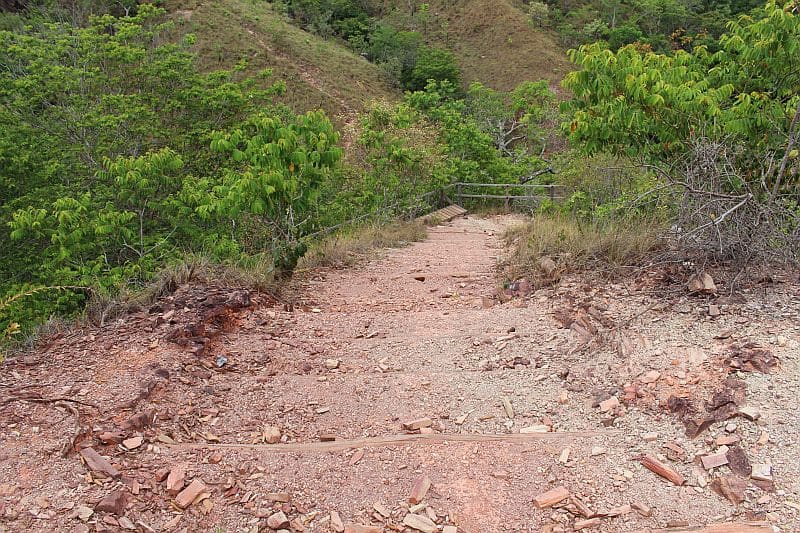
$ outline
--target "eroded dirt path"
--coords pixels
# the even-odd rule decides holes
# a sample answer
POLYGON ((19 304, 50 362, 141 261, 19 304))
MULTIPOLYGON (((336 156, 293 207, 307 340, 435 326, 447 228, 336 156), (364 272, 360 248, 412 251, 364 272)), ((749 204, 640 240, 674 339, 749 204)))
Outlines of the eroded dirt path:
POLYGON ((514 218, 469 218, 431 229, 429 238, 349 270, 314 273, 292 306, 275 305, 228 288, 183 288, 163 302, 105 327, 71 332, 30 354, 5 364, 0 385, 6 400, 0 420, 0 524, 10 531, 269 531, 338 531, 337 514, 345 525, 371 525, 375 531, 421 531, 455 525, 463 532, 572 531, 587 519, 573 500, 540 511, 531 503, 538 494, 563 486, 599 517, 587 526, 597 531, 633 531, 734 520, 765 522, 795 532, 800 512, 799 338, 800 296, 797 286, 777 286, 739 299, 716 299, 720 316, 709 317, 709 301, 694 296, 662 298, 651 286, 634 291, 620 284, 595 285, 575 280, 502 303, 487 301, 498 291, 497 262, 503 252, 499 236, 514 218), (741 474, 743 502, 736 506, 710 489, 716 479, 731 476, 730 465, 704 470, 699 457, 739 446, 754 468, 769 464, 774 485, 741 474), (746 396, 732 412, 746 406, 759 410, 759 419, 721 418, 694 439, 687 438, 681 417, 702 415, 716 392, 737 389, 728 379, 746 384, 746 396), (780 362, 770 373, 730 373, 731 344, 743 345, 756 342, 780 362), (68 443, 91 448, 108 458, 119 476, 91 472, 68 443), (647 453, 686 478, 679 487, 645 469, 637 459, 647 453), (402 423, 428 418, 425 440, 387 444, 374 441, 408 433, 402 423), (407 502, 418 479, 429 478, 432 484, 419 506, 407 502), (173 495, 195 480, 201 496, 191 503, 173 495), (690 411, 669 412, 670 397, 681 398, 690 411), (410 512, 424 518, 416 530, 403 527, 410 512))

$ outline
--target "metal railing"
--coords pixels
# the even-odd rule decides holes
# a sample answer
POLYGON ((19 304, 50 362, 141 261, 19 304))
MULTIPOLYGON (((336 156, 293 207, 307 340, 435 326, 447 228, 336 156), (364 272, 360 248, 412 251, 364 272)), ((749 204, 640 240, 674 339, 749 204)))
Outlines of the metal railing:
POLYGON ((471 201, 486 200, 492 201, 503 200, 505 209, 510 210, 516 206, 528 209, 539 205, 542 200, 558 201, 565 198, 564 186, 552 185, 509 183, 480 183, 456 182, 438 189, 421 194, 406 202, 399 202, 312 233, 302 238, 307 239, 324 236, 344 227, 383 216, 390 212, 400 219, 411 219, 450 204, 456 204, 464 207, 465 200, 471 201), (477 190, 491 190, 486 193, 474 192, 477 190), (400 209, 402 204, 406 206, 400 209))
POLYGON ((507 209, 511 209, 515 200, 525 200, 529 202, 538 204, 543 199, 548 199, 552 201, 563 199, 564 188, 558 185, 491 183, 474 183, 458 182, 447 187, 456 189, 453 198, 459 205, 463 204, 464 199, 503 200, 507 209), (490 189, 492 192, 471 192, 476 189, 481 190, 490 189))

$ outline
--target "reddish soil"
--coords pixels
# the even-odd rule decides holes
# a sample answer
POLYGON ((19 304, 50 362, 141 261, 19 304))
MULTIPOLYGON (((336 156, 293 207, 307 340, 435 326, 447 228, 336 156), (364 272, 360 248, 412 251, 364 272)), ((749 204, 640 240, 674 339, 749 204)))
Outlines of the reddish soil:
POLYGON ((439 532, 452 525, 462 532, 573 531, 586 517, 568 499, 541 511, 532 504, 535 497, 560 485, 581 499, 600 523, 587 531, 648 531, 680 525, 700 526, 716 522, 763 523, 785 532, 798 531, 800 520, 800 404, 800 287, 786 283, 746 290, 737 298, 660 293, 659 283, 598 283, 576 278, 501 303, 491 299, 500 286, 497 266, 504 253, 500 235, 516 218, 467 218, 431 229, 429 238, 344 271, 317 271, 301 282, 294 303, 281 303, 231 287, 187 286, 155 305, 101 327, 74 329, 3 365, 0 387, 0 531, 274 531, 337 531, 335 511, 346 525, 373 525, 376 531, 403 531, 410 510, 435 522, 439 532), (710 488, 736 464, 703 470, 699 457, 721 451, 717 438, 734 437, 752 465, 771 465, 772 484, 742 476, 744 502, 733 504, 710 488), (690 403, 689 416, 707 416, 715 393, 725 392, 729 377, 741 381, 745 394, 696 438, 686 437, 687 408, 670 410, 678 399, 690 403), (732 344, 755 343, 778 362, 768 373, 731 369, 732 344), (181 510, 160 477, 183 464, 186 485, 199 478, 206 487, 195 501, 181 510), (121 475, 115 478, 91 471, 78 452, 89 446, 107 458, 121 475), (679 487, 644 468, 638 458, 650 454, 686 479, 679 487), (426 475, 433 483, 418 506, 408 502, 415 481, 426 475), (403 422, 430 418, 424 435, 403 429, 403 422), (98 503, 116 490, 124 494, 116 510, 98 503), (614 396, 622 402, 605 413, 597 404, 614 396), (757 421, 736 414, 745 406, 759 410, 757 421), (285 513, 290 525, 279 524, 278 511, 285 513), (719 316, 709 316, 709 305, 719 306, 719 316), (281 442, 269 444, 276 427, 281 442))

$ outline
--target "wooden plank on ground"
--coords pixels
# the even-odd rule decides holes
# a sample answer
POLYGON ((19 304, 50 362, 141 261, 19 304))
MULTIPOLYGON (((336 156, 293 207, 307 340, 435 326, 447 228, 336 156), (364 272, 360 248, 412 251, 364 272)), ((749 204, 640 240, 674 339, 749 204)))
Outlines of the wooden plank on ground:
POLYGON ((731 523, 723 523, 711 524, 704 526, 694 526, 671 528, 663 529, 659 528, 639 529, 628 533, 771 533, 773 530, 771 526, 762 522, 738 523, 729 522, 731 523))
POLYGON ((418 218, 417 220, 426 224, 433 222, 447 222, 457 217, 467 214, 467 210, 460 206, 454 204, 418 218))
POLYGON ((222 443, 218 444, 200 443, 180 443, 165 446, 174 449, 209 449, 214 448, 237 449, 247 449, 278 453, 301 452, 322 452, 339 451, 354 448, 390 446, 418 443, 423 444, 433 444, 449 442, 495 442, 528 443, 535 441, 550 440, 568 440, 584 438, 592 438, 600 436, 611 436, 621 433, 617 430, 533 433, 505 434, 402 434, 347 440, 340 440, 328 442, 319 442, 276 444, 256 444, 222 443))

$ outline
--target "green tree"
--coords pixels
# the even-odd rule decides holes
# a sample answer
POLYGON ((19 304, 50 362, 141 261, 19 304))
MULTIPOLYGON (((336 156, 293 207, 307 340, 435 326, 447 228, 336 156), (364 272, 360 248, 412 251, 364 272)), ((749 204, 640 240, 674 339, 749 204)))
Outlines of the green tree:
POLYGON ((573 117, 564 126, 572 140, 592 152, 608 149, 615 152, 648 157, 667 158, 685 149, 692 136, 704 135, 713 138, 729 138, 758 152, 773 151, 783 154, 794 111, 800 99, 800 77, 796 68, 796 58, 800 48, 800 20, 793 12, 790 4, 784 7, 771 1, 756 18, 744 17, 730 25, 730 32, 720 39, 721 51, 712 54, 702 46, 690 53, 682 51, 667 55, 645 52, 631 45, 614 53, 598 43, 570 51, 570 57, 582 69, 567 75, 563 83, 576 96, 562 107, 573 117))
POLYGON ((465 99, 467 112, 475 119, 482 130, 492 136, 496 146, 503 154, 516 158, 528 158, 539 155, 545 151, 547 135, 543 124, 546 119, 553 118, 555 96, 545 80, 535 82, 523 82, 510 93, 502 93, 477 82, 470 85, 465 99))
POLYGON ((439 81, 448 81, 454 86, 459 86, 461 82, 461 73, 456 61, 455 56, 449 51, 433 47, 424 46, 419 50, 414 67, 404 82, 404 88, 411 90, 423 90, 430 80, 439 81))
POLYGON ((800 167, 797 163, 798 131, 800 127, 800 76, 797 59, 800 49, 800 22, 794 2, 768 2, 764 8, 729 24, 729 32, 719 39, 717 53, 699 45, 690 52, 680 51, 664 56, 629 45, 614 53, 598 43, 570 51, 570 57, 582 69, 568 74, 563 83, 575 96, 562 107, 571 117, 563 126, 573 143, 589 153, 607 151, 636 159, 656 171, 666 187, 679 197, 673 204, 682 233, 679 240, 699 252, 701 262, 710 256, 738 260, 772 257, 779 253, 796 258, 799 248, 800 167))

